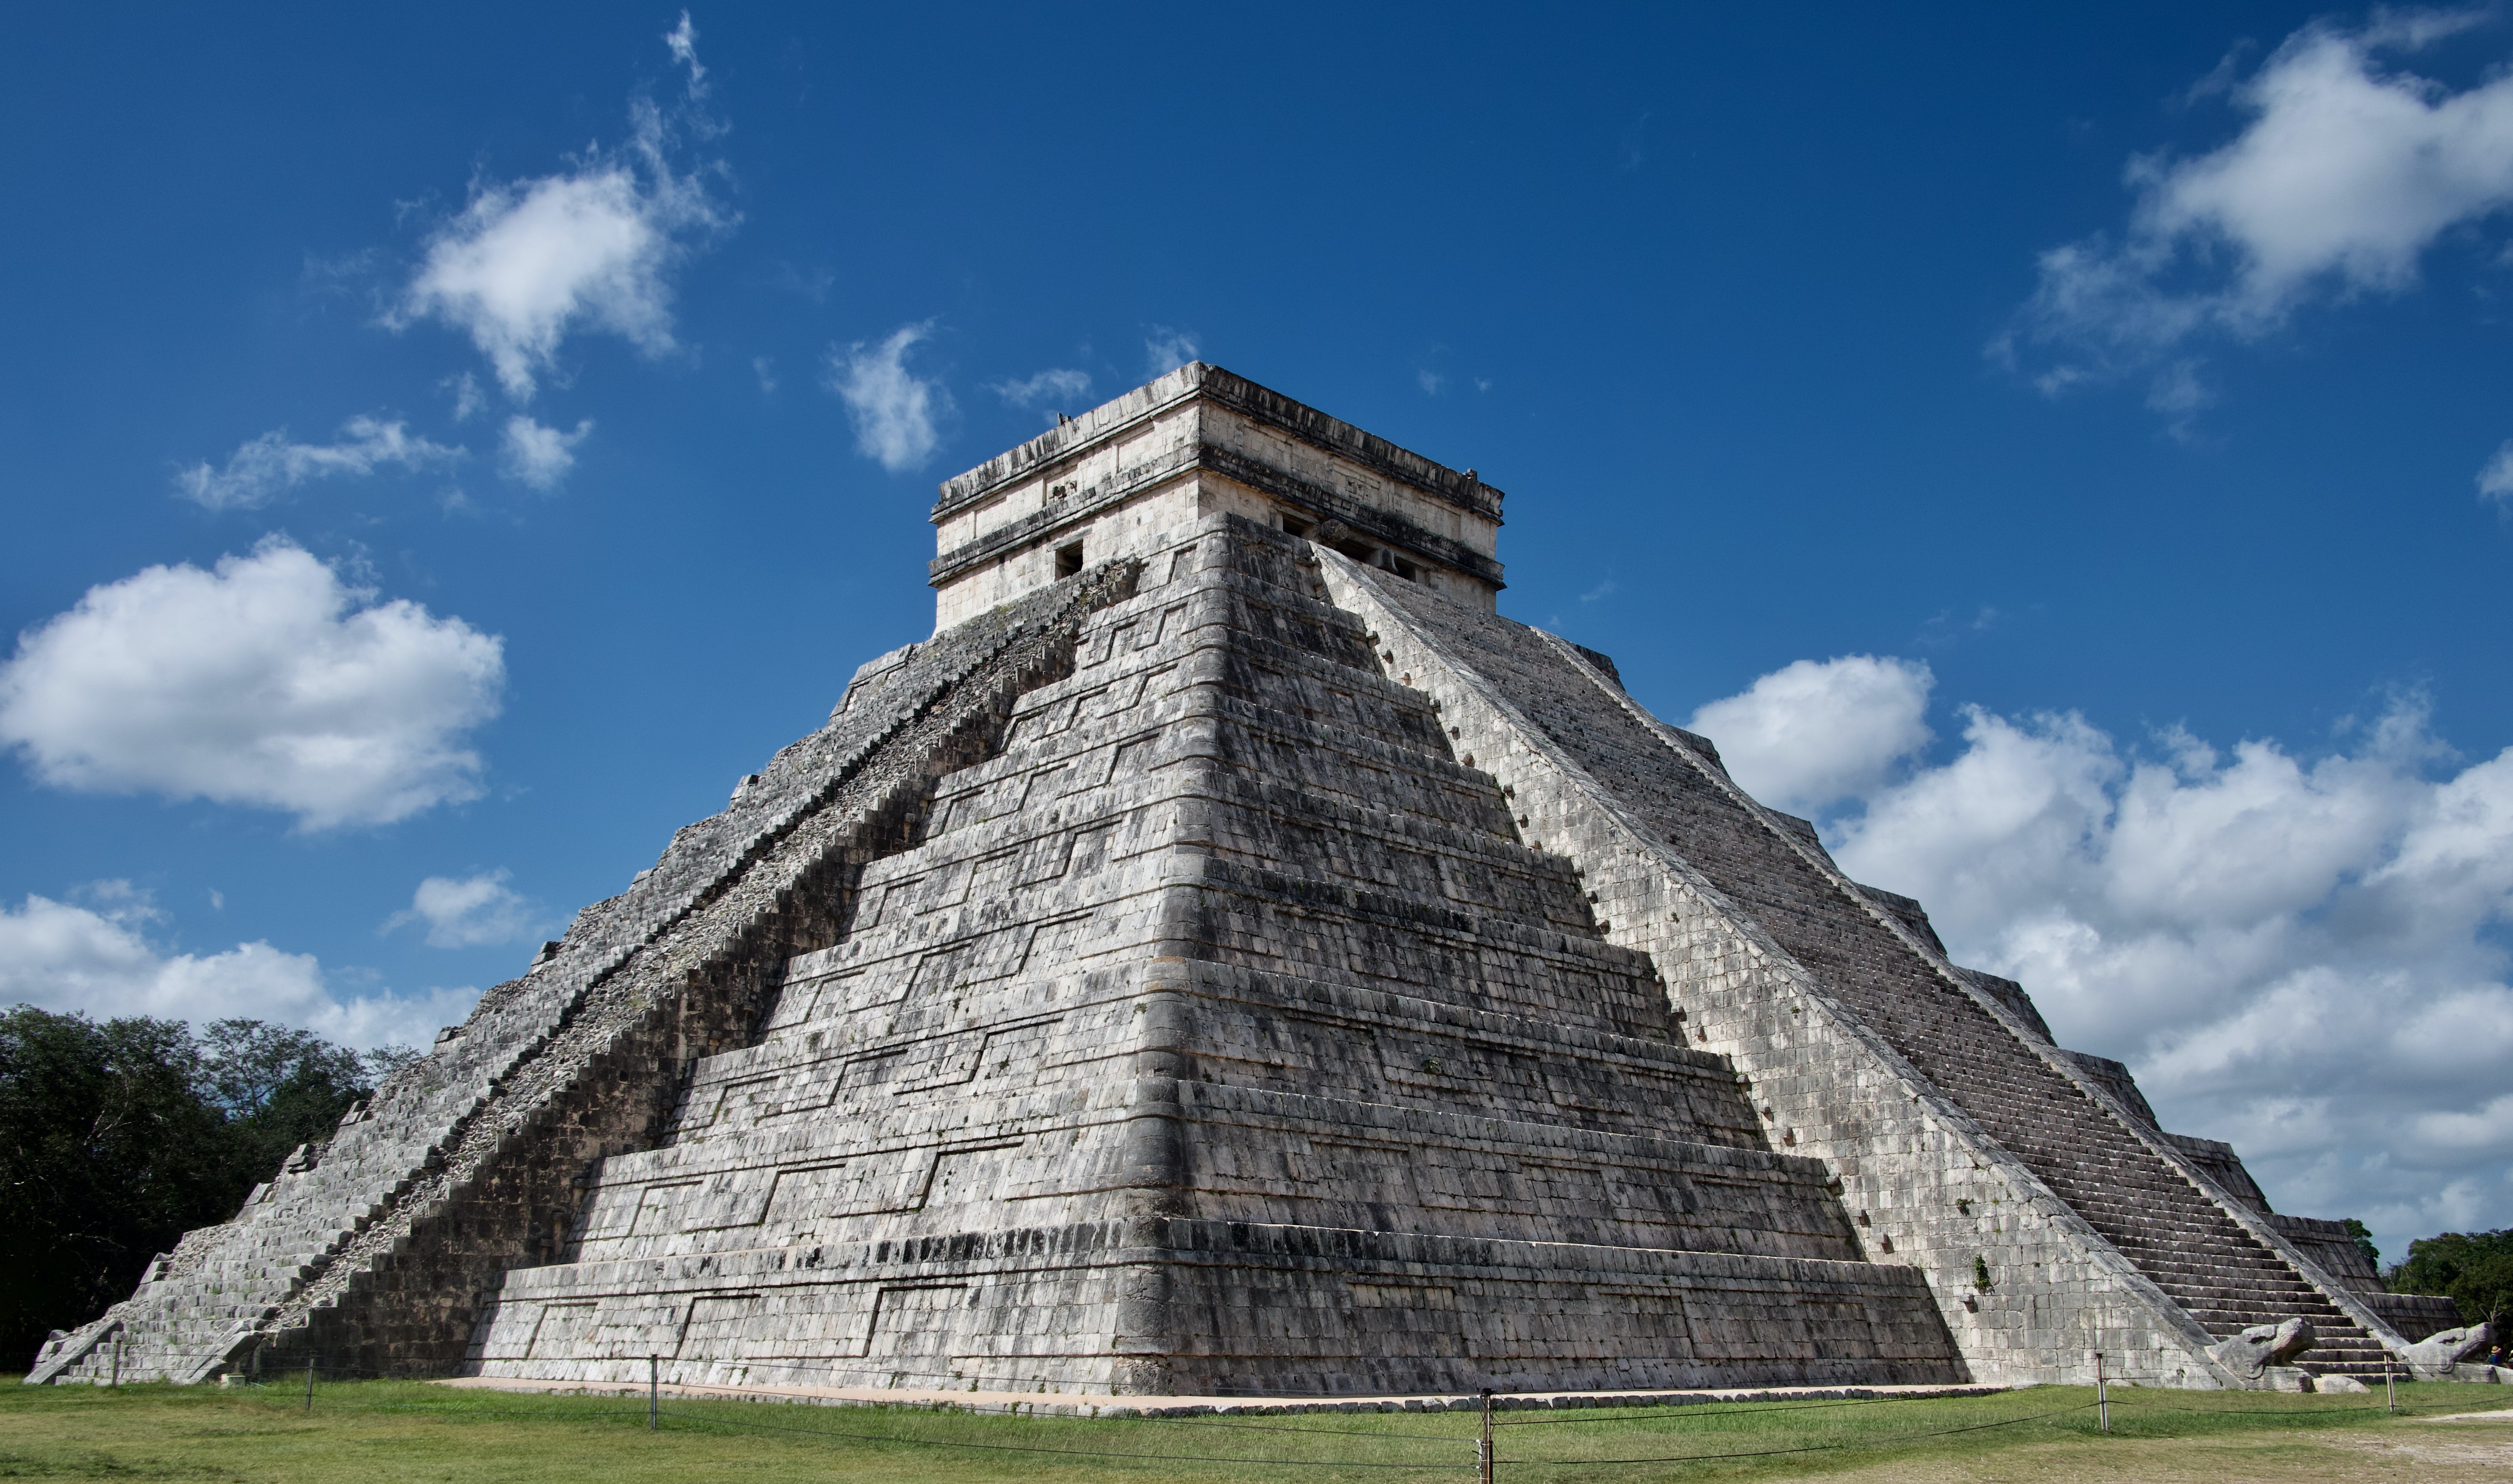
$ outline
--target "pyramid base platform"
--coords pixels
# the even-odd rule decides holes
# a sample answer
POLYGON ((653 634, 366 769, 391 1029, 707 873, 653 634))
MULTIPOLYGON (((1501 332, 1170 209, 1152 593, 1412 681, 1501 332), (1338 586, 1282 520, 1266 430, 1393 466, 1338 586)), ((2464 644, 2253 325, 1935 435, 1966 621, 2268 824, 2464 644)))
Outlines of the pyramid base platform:
POLYGON ((680 1386, 1240 1397, 1644 1390, 1688 1387, 1958 1385, 1968 1381, 1920 1273, 1899 1266, 1143 1217, 1129 1221, 860 1244, 538 1268, 512 1271, 478 1325, 468 1370, 491 1380, 646 1384, 651 1356, 661 1382, 680 1386))

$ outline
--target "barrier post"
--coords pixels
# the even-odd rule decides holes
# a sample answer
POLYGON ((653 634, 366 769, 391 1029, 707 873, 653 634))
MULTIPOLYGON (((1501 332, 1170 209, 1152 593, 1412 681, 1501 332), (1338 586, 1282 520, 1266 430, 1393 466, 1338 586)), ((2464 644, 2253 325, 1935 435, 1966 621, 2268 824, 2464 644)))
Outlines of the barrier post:
POLYGON ((315 1359, 309 1355, 306 1371, 306 1380, 304 1399, 304 1410, 310 1414, 313 1398, 315 1372, 315 1359))
POLYGON ((650 1380, 650 1430, 658 1430, 658 1356, 650 1354, 649 1360, 650 1380))
POLYGON ((111 1372, 109 1386, 118 1387, 123 1347, 123 1337, 118 1331, 113 1339, 110 1358, 111 1372))
POLYGON ((2385 1374, 2386 1405, 2390 1415, 2396 1415, 2396 1359, 2386 1355, 2385 1374))
POLYGON ((1481 1433, 1479 1445, 1479 1484, 1493 1484, 1495 1472, 1493 1430, 1493 1392, 1488 1387, 1481 1392, 1481 1433))
POLYGON ((2096 1350, 2094 1354, 2097 1375, 2098 1412, 2100 1431, 2107 1434, 2110 1430, 2108 1408, 2107 1383, 2102 1352, 2096 1350))

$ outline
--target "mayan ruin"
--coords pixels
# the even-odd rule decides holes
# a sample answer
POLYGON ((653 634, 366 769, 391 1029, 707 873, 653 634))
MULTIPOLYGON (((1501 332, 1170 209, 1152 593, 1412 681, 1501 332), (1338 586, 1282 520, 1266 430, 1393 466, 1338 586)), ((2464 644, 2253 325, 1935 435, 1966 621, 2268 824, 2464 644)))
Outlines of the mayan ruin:
POLYGON ((2452 1301, 2388 1293, 2338 1222, 2273 1212, 2230 1145, 2164 1131, 2123 1064, 2059 1048, 2022 985, 1950 963, 1922 903, 1850 880, 1806 821, 1762 806, 1728 778, 1715 741, 1661 722, 1623 692, 1613 658, 1497 614, 1503 491, 1217 368, 1193 362, 944 483, 935 509, 934 636, 864 662, 820 729, 782 750, 511 979, 219 1225, 190 1232, 107 1314, 48 1344, 29 1382, 208 1381, 323 1365, 367 1373, 635 1383, 807 1385, 1218 1397, 1767 1385, 2092 1383, 2096 1368, 2151 1386, 2238 1389, 2450 1370, 2452 1301))

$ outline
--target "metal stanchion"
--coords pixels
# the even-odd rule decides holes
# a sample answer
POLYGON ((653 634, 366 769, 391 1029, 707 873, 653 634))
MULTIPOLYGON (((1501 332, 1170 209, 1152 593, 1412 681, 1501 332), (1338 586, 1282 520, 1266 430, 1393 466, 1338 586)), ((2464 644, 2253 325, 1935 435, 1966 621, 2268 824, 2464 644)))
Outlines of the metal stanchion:
POLYGON ((1488 1388, 1481 1391, 1481 1434, 1478 1452, 1478 1468, 1479 1484, 1493 1484, 1495 1472, 1493 1430, 1493 1392, 1488 1388))
POLYGON ((2109 1430, 2108 1397, 2103 1353, 2096 1350, 2094 1354, 2097 1374, 2098 1413, 2100 1430, 2107 1434, 2109 1430))
POLYGON ((123 1338, 118 1332, 113 1339, 110 1356, 110 1386, 118 1387, 123 1348, 123 1338))
POLYGON ((658 1430, 659 1424, 658 1399, 658 1355, 649 1355, 650 1380, 650 1430, 658 1430))
POLYGON ((2385 1366, 2385 1386, 2387 1410, 2392 1415, 2396 1415, 2397 1410, 2396 1397, 2396 1359, 2386 1355, 2385 1366))
POLYGON ((315 1377, 315 1359, 309 1355, 306 1370, 306 1381, 304 1398, 304 1410, 310 1414, 312 1405, 315 1377))

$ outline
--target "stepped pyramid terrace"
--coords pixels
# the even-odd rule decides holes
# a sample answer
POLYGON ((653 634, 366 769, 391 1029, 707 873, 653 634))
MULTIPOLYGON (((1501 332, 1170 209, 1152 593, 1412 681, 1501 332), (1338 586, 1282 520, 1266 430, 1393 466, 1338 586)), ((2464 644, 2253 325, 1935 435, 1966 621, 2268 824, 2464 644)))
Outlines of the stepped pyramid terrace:
POLYGON ((2059 1048, 2019 985, 1950 963, 1920 903, 1848 880, 1806 822, 1760 806, 1729 778, 1713 741, 1661 722, 1624 693, 1610 658, 1496 614, 1503 492, 1216 368, 1195 364, 1078 417, 940 487, 935 636, 865 662, 819 730, 783 750, 606 901, 218 1226, 191 1232, 102 1318, 47 1346, 31 1382, 214 1377, 299 1367, 565 1381, 665 1382, 1242 1396, 1699 1386, 2086 1382, 2095 1374, 2202 1388, 2275 1383, 2224 1344, 2254 1326, 2308 1321, 2295 1376, 2377 1376, 2407 1344, 2455 1323, 2448 1301, 2387 1296, 2340 1225, 2273 1213, 2229 1146, 2163 1131, 2123 1065, 2059 1048))

